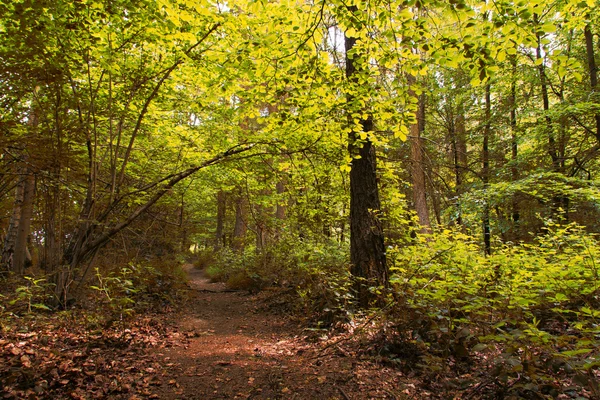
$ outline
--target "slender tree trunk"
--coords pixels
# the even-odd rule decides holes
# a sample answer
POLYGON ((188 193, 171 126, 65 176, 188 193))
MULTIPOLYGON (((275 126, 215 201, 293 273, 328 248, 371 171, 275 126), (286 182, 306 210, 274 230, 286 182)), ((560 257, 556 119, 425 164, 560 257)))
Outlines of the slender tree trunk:
POLYGON ((486 255, 491 255, 491 243, 490 220, 490 207, 487 197, 487 193, 489 186, 489 143, 491 132, 491 105, 490 84, 485 85, 485 122, 483 135, 482 158, 482 178, 485 196, 483 208, 483 216, 482 220, 483 228, 484 250, 486 255))
POLYGON ((24 193, 25 188, 23 176, 20 176, 15 191, 15 195, 12 212, 7 231, 7 233, 4 239, 2 257, 2 269, 8 271, 14 271, 13 264, 14 266, 14 256, 20 220, 21 220, 21 216, 24 193))
POLYGON ((33 217, 33 213, 35 186, 35 177, 29 171, 27 167, 24 170, 25 175, 23 177, 23 198, 15 243, 13 263, 13 270, 19 275, 23 275, 25 269, 28 263, 31 262, 31 257, 27 245, 30 232, 31 222, 33 217))
POLYGON ((284 204, 283 196, 286 190, 284 177, 278 181, 276 185, 276 189, 278 201, 276 207, 275 213, 275 217, 277 225, 274 232, 275 238, 277 241, 280 237, 283 229, 283 225, 286 218, 286 214, 287 208, 284 204))
MULTIPOLYGON (((286 207, 282 202, 280 197, 279 200, 276 207, 275 217, 279 220, 284 220, 286 217, 286 207)), ((279 197, 285 193, 285 183, 283 180, 279 180, 276 185, 276 189, 278 196, 279 197)))
POLYGON ((227 200, 225 192, 220 189, 217 194, 217 219, 216 223, 215 244, 215 249, 219 249, 225 246, 225 239, 224 226, 226 215, 226 210, 227 200))
POLYGON ((452 115, 450 117, 450 132, 452 148, 453 166, 455 186, 456 210, 457 215, 455 220, 457 225, 462 226, 462 211, 460 202, 460 198, 462 191, 463 175, 467 165, 466 129, 464 113, 462 106, 459 105, 456 116, 452 115))
POLYGON ((59 185, 51 181, 46 184, 45 193, 44 232, 44 246, 41 263, 41 267, 49 274, 53 273, 56 269, 60 261, 60 240, 61 234, 60 223, 61 207, 59 185))
MULTIPOLYGON (((540 61, 538 66, 538 70, 540 78, 540 85, 542 97, 543 110, 545 114, 545 120, 548 137, 548 153, 551 159, 551 168, 553 172, 562 173, 562 166, 564 163, 560 148, 564 143, 557 144, 552 120, 549 115, 550 105, 548 85, 545 69, 545 65, 542 52, 541 36, 539 33, 537 36, 538 41, 536 49, 536 59, 540 61)), ((569 211, 563 207, 568 206, 568 200, 563 196, 555 195, 552 200, 552 209, 550 213, 560 221, 565 221, 569 211)))
MULTIPOLYGON (((591 92, 595 92, 597 90, 598 82, 598 70, 595 58, 594 44, 593 40, 593 36, 589 23, 585 28, 584 32, 586 45, 586 51, 588 66, 590 73, 590 84, 591 92)), ((595 136, 597 141, 600 145, 600 113, 596 113, 594 116, 595 122, 595 129, 596 127, 595 136)))
POLYGON ((243 195, 241 190, 235 202, 235 220, 233 236, 232 243, 232 248, 237 251, 240 251, 244 249, 245 240, 247 229, 247 210, 245 197, 243 195))
MULTIPOLYGON (((421 234, 430 232, 431 225, 426 196, 426 178, 425 176, 423 142, 421 137, 425 127, 425 93, 418 97, 417 122, 410 127, 410 133, 411 155, 413 200, 415 209, 419 220, 421 234)), ((409 84, 415 84, 415 78, 410 75, 409 84)))
POLYGON ((548 86, 545 71, 545 65, 543 61, 541 37, 538 33, 538 43, 536 49, 536 59, 541 61, 538 66, 538 70, 540 79, 540 86, 542 98, 543 110, 545 114, 545 120, 548 137, 548 154, 550 155, 552 163, 552 170, 555 172, 559 172, 560 168, 560 162, 558 154, 552 125, 552 121, 548 113, 550 107, 548 86))
MULTIPOLYGON (((510 105, 510 120, 511 142, 511 159, 512 163, 511 168, 511 180, 514 182, 518 180, 519 176, 517 164, 518 150, 517 124, 516 99, 516 80, 517 64, 516 55, 511 58, 511 74, 510 105)), ((516 226, 519 222, 520 216, 519 207, 516 195, 513 195, 512 202, 512 220, 516 232, 516 226)))
MULTIPOLYGON (((372 117, 360 119, 361 132, 367 134, 367 139, 361 140, 360 133, 354 129, 349 133, 349 152, 353 158, 350 174, 350 217, 351 273, 357 279, 355 288, 357 301, 360 306, 365 307, 369 306, 375 298, 374 294, 368 289, 373 286, 388 286, 388 273, 384 243, 382 224, 378 214, 381 208, 379 197, 376 169, 376 158, 375 149, 368 137, 374 130, 372 117)), ((361 63, 366 63, 353 50, 356 43, 356 38, 345 36, 345 47, 346 77, 351 84, 358 85, 361 63)), ((356 6, 349 6, 348 11, 353 14, 358 13, 356 6)), ((353 103, 354 97, 348 96, 349 105, 353 103)), ((349 116, 349 124, 354 125, 352 116, 349 116)))
MULTIPOLYGON (((272 217, 272 213, 264 206, 260 204, 256 204, 253 208, 254 212, 254 217, 256 237, 256 248, 259 252, 266 248, 269 240, 269 223, 268 219, 272 217)), ((261 197, 266 197, 271 195, 271 191, 267 189, 260 190, 261 197)))
MULTIPOLYGON (((18 275, 23 275, 27 263, 31 261, 31 256, 27 247, 33 213, 35 185, 35 178, 28 164, 28 158, 24 155, 20 155, 22 165, 19 169, 19 178, 15 192, 15 199, 7 236, 6 235, 2 256, 2 265, 4 269, 13 271, 18 275)), ((29 114, 28 128, 29 134, 33 136, 38 125, 38 113, 32 108, 29 114)))
POLYGON ((180 251, 183 253, 188 253, 190 246, 188 239, 188 227, 186 222, 186 218, 185 209, 186 211, 185 202, 185 191, 181 194, 180 211, 179 219, 180 239, 181 237, 180 244, 180 251))

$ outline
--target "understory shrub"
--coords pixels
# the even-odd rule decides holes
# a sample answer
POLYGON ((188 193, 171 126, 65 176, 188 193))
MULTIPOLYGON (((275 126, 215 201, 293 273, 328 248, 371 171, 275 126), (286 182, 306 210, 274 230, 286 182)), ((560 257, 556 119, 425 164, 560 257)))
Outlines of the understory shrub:
POLYGON ((595 374, 600 366, 600 283, 598 273, 600 245, 596 236, 585 233, 581 227, 574 225, 562 226, 547 222, 546 233, 530 244, 506 244, 494 250, 494 254, 486 257, 479 247, 475 238, 455 230, 443 230, 408 246, 389 248, 389 255, 396 306, 389 317, 405 341, 428 350, 422 361, 425 368, 438 371, 451 365, 440 360, 451 358, 454 362, 476 358, 488 361, 497 386, 505 385, 502 390, 538 391, 550 394, 557 390, 553 376, 557 374, 573 374, 577 383, 599 395, 595 374))
POLYGON ((328 238, 318 242, 288 238, 281 238, 277 243, 259 251, 253 247, 248 247, 242 252, 235 252, 229 249, 221 249, 212 265, 208 266, 205 271, 208 277, 214 281, 226 282, 229 287, 235 289, 244 289, 253 292, 268 286, 278 286, 294 289, 299 296, 299 300, 296 305, 297 309, 320 325, 328 325, 349 312, 350 292, 350 279, 348 270, 349 250, 346 244, 341 244, 328 238))
POLYGON ((147 310, 155 310, 180 302, 186 280, 186 275, 179 263, 173 260, 155 259, 157 260, 138 262, 132 261, 126 266, 111 272, 104 272, 97 268, 94 281, 90 286, 100 297, 100 303, 107 312, 107 320, 121 319, 137 312, 143 312, 147 310))

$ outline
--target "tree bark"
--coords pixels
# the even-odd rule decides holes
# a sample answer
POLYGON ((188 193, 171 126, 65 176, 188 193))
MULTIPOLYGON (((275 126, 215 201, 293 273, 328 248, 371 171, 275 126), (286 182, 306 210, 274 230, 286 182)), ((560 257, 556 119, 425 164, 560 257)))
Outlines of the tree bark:
MULTIPOLYGON (((585 28, 584 33, 586 45, 586 53, 589 71, 590 71, 590 87, 592 93, 596 91, 598 83, 598 70, 595 59, 595 53, 594 49, 593 36, 589 23, 585 28)), ((596 113, 594 116, 595 122, 595 129, 596 127, 595 136, 597 141, 600 145, 600 113, 596 113)))
POLYGON ((235 202, 235 220, 233 236, 231 243, 232 247, 235 251, 242 251, 244 248, 247 229, 247 212, 246 201, 243 195, 241 190, 235 202))
POLYGON ((217 194, 217 219, 216 223, 215 244, 215 249, 220 249, 225 245, 225 241, 224 224, 226 216, 226 208, 227 200, 225 192, 219 190, 217 194))
POLYGON ((23 275, 26 267, 31 260, 31 256, 27 247, 33 213, 35 185, 35 179, 34 175, 30 173, 28 168, 24 168, 23 185, 23 193, 20 216, 15 243, 12 269, 19 275, 23 275))
POLYGON ((489 202, 487 198, 487 193, 489 186, 489 141, 491 133, 491 103, 490 84, 488 83, 485 87, 485 122, 483 135, 482 158, 482 178, 484 191, 486 198, 484 199, 482 223, 483 227, 484 250, 486 255, 491 255, 491 243, 490 220, 490 209, 489 202))
MULTIPOLYGON (((511 72, 510 105, 510 120, 511 142, 511 159, 512 163, 511 168, 511 180, 515 183, 519 178, 518 168, 516 164, 518 155, 518 144, 517 129, 516 94, 517 64, 516 55, 511 58, 511 65, 512 67, 511 72)), ((513 195, 512 202, 512 221, 516 228, 520 218, 520 214, 518 202, 515 195, 513 195)))
POLYGON ((13 271, 18 275, 22 275, 27 264, 31 260, 31 256, 28 250, 27 245, 33 213, 35 179, 27 167, 21 168, 19 180, 15 189, 15 199, 7 233, 4 242, 2 256, 2 269, 13 271))
MULTIPOLYGON (((411 176, 412 180, 413 198, 414 205, 419 221, 421 233, 429 233, 431 225, 426 195, 426 180, 423 156, 424 154, 422 136, 425 126, 425 94, 421 94, 418 98, 417 122, 410 127, 411 160, 412 172, 411 176)), ((416 80, 413 76, 409 76, 409 85, 415 84, 416 80)), ((411 89, 411 95, 415 95, 411 89)))
MULTIPOLYGON (((356 279, 355 289, 357 304, 362 307, 367 307, 377 298, 369 288, 388 286, 388 274, 382 225, 378 215, 381 208, 379 196, 376 169, 376 155, 374 146, 368 137, 361 141, 360 134, 354 127, 349 134, 349 152, 353 158, 350 174, 350 237, 351 273, 356 279)), ((361 65, 366 60, 360 60, 358 55, 352 52, 356 42, 356 38, 345 36, 345 48, 346 76, 350 84, 358 86, 359 76, 361 65)), ((369 134, 374 131, 373 120, 371 116, 359 119, 363 133, 369 134)), ((356 6, 349 6, 348 11, 353 14, 358 13, 356 6)), ((347 101, 350 106, 354 99, 352 95, 348 95, 347 101)), ((354 126, 352 115, 349 115, 349 125, 354 126)), ((351 107, 348 114, 352 114, 351 107)))
POLYGON ((7 233, 4 239, 1 263, 2 263, 2 269, 6 271, 14 271, 13 264, 14 266, 14 255, 16 246, 16 242, 18 234, 19 224, 21 217, 22 208, 24 193, 24 181, 23 177, 20 177, 15 190, 15 195, 12 212, 7 231, 7 233))
POLYGON ((552 121, 548 113, 550 107, 548 86, 547 79, 545 72, 545 65, 543 61, 542 50, 541 37, 538 33, 538 43, 536 49, 536 60, 542 60, 538 66, 538 71, 540 79, 540 85, 542 100, 543 110, 545 114, 545 120, 548 137, 548 154, 550 155, 552 163, 552 169, 555 173, 560 171, 560 162, 556 146, 556 142, 553 131, 552 121))
POLYGON ((450 115, 449 122, 449 126, 452 151, 452 157, 455 186, 455 197, 456 217, 455 221, 457 225, 461 226, 463 222, 462 219, 462 211, 460 201, 460 196, 462 192, 463 175, 467 167, 467 155, 465 119, 463 107, 459 105, 456 111, 457 115, 450 115))
MULTIPOLYGON (((548 114, 550 108, 550 104, 547 77, 545 71, 545 65, 542 52, 542 39, 541 34, 537 34, 536 60, 541 60, 538 66, 538 70, 540 78, 540 84, 542 99, 543 110, 545 114, 545 120, 548 137, 548 153, 551 159, 551 168, 553 172, 559 173, 563 173, 564 157, 564 148, 562 152, 560 147, 564 147, 564 143, 557 144, 551 117, 548 114)), ((551 214, 562 222, 568 220, 568 198, 560 195, 555 195, 552 200, 551 214)))
POLYGON ((286 218, 286 214, 287 208, 283 202, 283 195, 286 190, 285 178, 281 178, 276 184, 277 199, 277 203, 275 211, 276 226, 275 227, 274 234, 275 240, 278 240, 280 237, 284 227, 284 222, 286 218))
POLYGON ((286 217, 286 206, 282 203, 280 198, 279 197, 285 193, 285 184, 284 180, 279 180, 276 185, 276 190, 278 195, 278 202, 276 208, 275 216, 278 220, 283 221, 286 217))

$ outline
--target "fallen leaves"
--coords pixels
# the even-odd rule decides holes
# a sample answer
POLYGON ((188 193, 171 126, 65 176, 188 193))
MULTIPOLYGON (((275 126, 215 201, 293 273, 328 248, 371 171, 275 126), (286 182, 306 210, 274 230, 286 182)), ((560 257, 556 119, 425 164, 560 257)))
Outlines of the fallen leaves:
POLYGON ((87 315, 83 314, 49 324, 49 319, 39 316, 29 319, 23 318, 11 326, 3 325, 0 334, 0 394, 4 399, 39 398, 69 398, 74 399, 115 398, 122 399, 150 398, 154 394, 152 388, 162 384, 161 377, 165 373, 160 363, 147 354, 146 349, 179 345, 185 340, 184 336, 167 329, 165 323, 157 316, 141 318, 128 324, 126 329, 122 326, 100 331, 86 328, 87 315))

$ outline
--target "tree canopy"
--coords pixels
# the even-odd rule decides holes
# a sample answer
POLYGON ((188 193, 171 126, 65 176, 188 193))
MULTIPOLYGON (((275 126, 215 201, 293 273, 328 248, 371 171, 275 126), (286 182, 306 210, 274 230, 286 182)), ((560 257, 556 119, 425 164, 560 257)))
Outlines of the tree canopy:
POLYGON ((0 0, 0 230, 2 242, 1 273, 25 276, 31 269, 45 274, 53 285, 52 306, 65 308, 96 269, 172 255, 201 258, 222 279, 262 285, 308 285, 320 273, 338 295, 324 308, 365 309, 401 303, 413 312, 421 307, 444 321, 452 319, 442 311, 456 306, 467 319, 469 298, 477 293, 481 308, 499 307, 495 296, 505 296, 515 287, 523 288, 517 303, 531 317, 538 300, 525 292, 525 280, 556 304, 583 302, 581 336, 593 337, 592 320, 598 319, 597 238, 599 215, 600 94, 598 88, 599 18, 596 0, 471 1, 405 0, 338 1, 196 0, 0 0), (487 284, 509 285, 481 295, 487 284), (565 254, 578 258, 572 269, 565 254), (440 281, 446 272, 456 280, 440 281))

